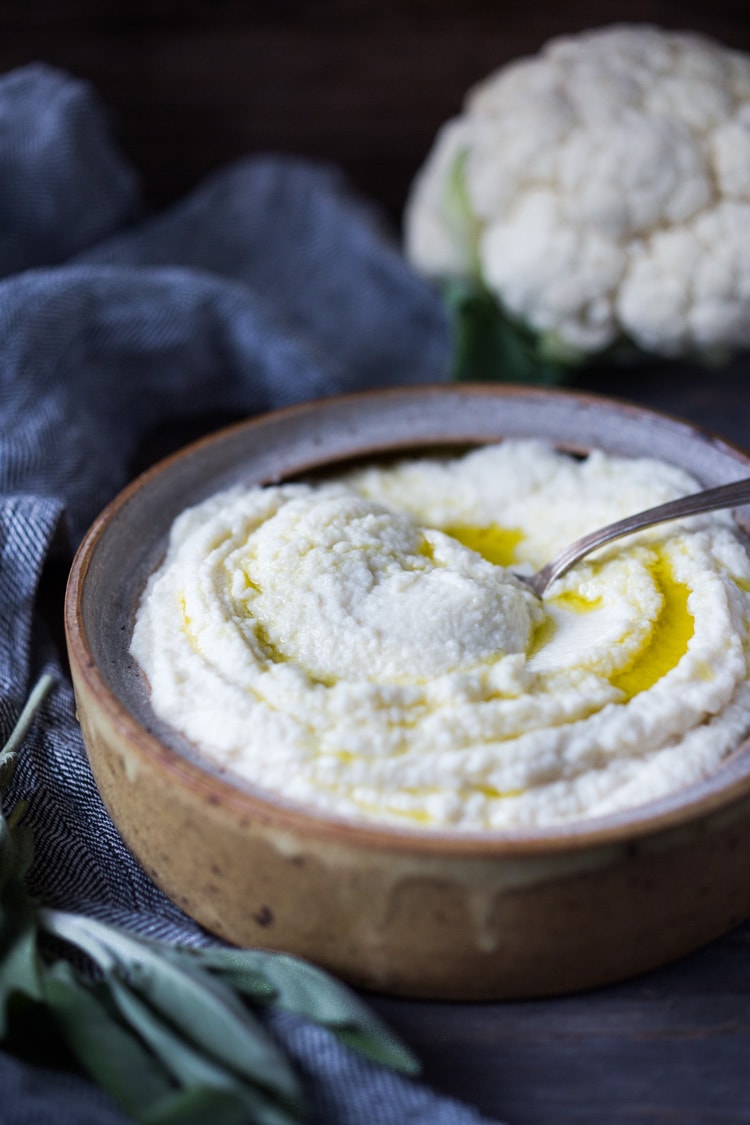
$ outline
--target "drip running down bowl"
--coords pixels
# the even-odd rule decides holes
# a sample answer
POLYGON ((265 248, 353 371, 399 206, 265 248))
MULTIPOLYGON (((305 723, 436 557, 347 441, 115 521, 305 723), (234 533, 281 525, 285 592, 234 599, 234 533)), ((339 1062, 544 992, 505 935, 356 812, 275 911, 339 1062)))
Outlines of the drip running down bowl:
MULTIPOLYGON (((78 711, 85 743, 98 788, 125 842, 164 892, 209 930, 234 943, 283 950, 309 959, 359 986, 410 996, 472 999, 542 996, 591 987, 655 967, 708 943, 750 914, 750 750, 743 743, 711 777, 665 798, 623 812, 554 827, 497 832, 422 831, 329 815, 262 792, 214 767, 153 713, 145 680, 128 652, 135 614, 144 585, 164 556, 171 523, 182 510, 233 484, 271 484, 383 456, 457 450, 509 438, 538 438, 574 454, 598 448, 627 457, 656 457, 690 472, 706 488, 749 475, 750 457, 735 447, 682 421, 614 400, 568 392, 509 387, 440 386, 370 392, 293 407, 230 427, 185 449, 143 474, 111 503, 89 530, 74 561, 66 596, 66 631, 78 711)), ((734 517, 746 532, 746 509, 734 517)))

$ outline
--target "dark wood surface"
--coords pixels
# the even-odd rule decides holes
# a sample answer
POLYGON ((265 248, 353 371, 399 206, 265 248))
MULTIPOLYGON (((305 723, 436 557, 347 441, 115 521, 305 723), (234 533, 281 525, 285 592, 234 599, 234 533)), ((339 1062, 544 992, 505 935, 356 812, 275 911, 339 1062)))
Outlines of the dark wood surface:
POLYGON ((486 1114, 514 1125, 629 1125, 636 1123, 679 1123, 683 1125, 739 1125, 750 1120, 750 927, 745 926, 701 953, 634 981, 583 995, 520 1003, 460 1005, 417 1003, 380 999, 374 1002, 379 1011, 417 1049, 433 1086, 474 1104, 486 1114))
POLYGON ((0 72, 39 58, 92 81, 115 113, 124 148, 142 172, 146 195, 157 204, 168 201, 193 186, 202 175, 243 154, 263 150, 291 152, 334 161, 346 169, 357 188, 379 201, 397 218, 410 182, 442 120, 456 112, 467 87, 510 58, 534 51, 550 36, 621 20, 647 21, 674 28, 689 27, 712 35, 732 46, 750 49, 748 0, 528 0, 514 4, 488 0, 276 0, 273 4, 238 0, 4 0, 0 7, 0 72))
MULTIPOLYGON (((241 155, 260 150, 286 151, 332 160, 344 167, 359 190, 382 204, 397 222, 409 183, 441 121, 458 109, 464 88, 506 59, 534 50, 551 35, 617 20, 643 20, 704 31, 734 46, 750 49, 750 19, 746 0, 631 2, 576 0, 502 5, 495 0, 414 0, 388 4, 369 0, 277 1, 269 6, 234 0, 156 0, 152 2, 10 0, 0 5, 0 71, 40 58, 93 81, 116 115, 124 148, 142 172, 146 195, 158 206, 190 189, 203 174, 241 155)), ((427 1003, 368 996, 368 1000, 417 1049, 432 1085, 514 1125, 624 1125, 669 1122, 715 1125, 750 1123, 750 925, 746 924, 700 953, 640 978, 583 995, 524 1002, 476 1004, 427 1003)), ((739 363, 720 376, 684 370, 586 373, 582 385, 675 412, 750 447, 750 363, 739 363)))

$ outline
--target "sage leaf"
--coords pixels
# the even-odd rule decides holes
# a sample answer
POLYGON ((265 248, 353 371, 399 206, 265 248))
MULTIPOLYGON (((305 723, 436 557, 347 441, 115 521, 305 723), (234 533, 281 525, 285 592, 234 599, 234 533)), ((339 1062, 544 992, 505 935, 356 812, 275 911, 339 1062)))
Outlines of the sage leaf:
POLYGON ((58 962, 45 973, 45 998, 73 1053, 94 1080, 133 1118, 148 1125, 202 1125, 209 1119, 213 1125, 246 1125, 250 1111, 259 1125, 296 1125, 298 1118, 279 1112, 251 1088, 220 1089, 213 1074, 211 1085, 199 1085, 206 1073, 198 1074, 195 1065, 189 1064, 190 1088, 177 1086, 171 1072, 132 1027, 120 1022, 106 981, 82 983, 67 962, 58 962))
POLYGON ((273 989, 272 1005, 302 1016, 326 1027, 340 1040, 370 1059, 411 1075, 419 1072, 420 1064, 414 1055, 374 1013, 351 990, 322 970, 301 959, 285 954, 260 950, 228 949, 182 950, 189 956, 199 956, 202 964, 218 974, 234 988, 253 997, 256 1001, 268 1003, 270 998, 258 994, 255 983, 259 973, 273 989))
POLYGON ((0 1040, 4 1038, 7 1032, 8 1005, 12 996, 20 994, 34 1000, 41 1000, 43 993, 36 943, 37 933, 34 908, 22 884, 14 882, 3 887, 0 902, 0 1040))
POLYGON ((138 1119, 152 1104, 172 1093, 173 1084, 168 1073, 142 1041, 118 1021, 106 999, 106 991, 99 985, 81 982, 70 965, 64 961, 58 961, 44 972, 44 996, 70 1048, 92 1078, 130 1114, 138 1119))
POLYGON ((6 746, 0 752, 0 794, 6 789, 10 782, 15 764, 15 755, 8 751, 6 746))
MULTIPOLYGON (((22 883, 30 868, 33 858, 33 837, 31 831, 25 827, 14 823, 15 818, 12 814, 7 820, 0 815, 0 893, 5 883, 11 881, 22 883)), ((13 811, 15 813, 19 806, 17 805, 13 811)))
POLYGON ((12 996, 20 994, 34 1000, 41 999, 42 994, 37 949, 36 905, 27 892, 23 880, 31 862, 32 844, 30 833, 18 828, 12 834, 6 820, 0 814, 0 1040, 7 1034, 8 1008, 12 996))
POLYGON ((164 955, 179 963, 198 964, 204 969, 213 972, 243 995, 256 1002, 263 1003, 272 1003, 277 995, 277 990, 254 959, 255 950, 246 950, 234 948, 202 948, 174 945, 165 948, 164 955))
MULTIPOLYGON (((164 954, 166 948, 93 919, 42 909, 39 919, 49 932, 75 945, 90 956, 104 973, 116 1005, 127 1019, 136 1016, 138 1030, 159 1053, 150 1036, 156 1035, 162 1045, 170 1042, 159 1030, 166 1022, 173 1028, 179 1028, 185 1049, 197 1048, 204 1052, 207 1077, 216 1078, 211 1063, 266 1088, 295 1107, 300 1101, 299 1083, 289 1062, 262 1025, 225 983, 213 977, 194 962, 177 962, 164 954), (136 993, 148 1003, 146 1008, 136 1002, 136 993)), ((182 1051, 170 1047, 170 1058, 180 1059, 182 1051)), ((169 1058, 161 1056, 166 1066, 170 1065, 169 1058)), ((181 1071, 174 1077, 185 1078, 181 1071)))
POLYGON ((21 876, 20 869, 20 855, 12 832, 6 819, 0 815, 0 892, 7 883, 21 876))
MULTIPOLYGON (((202 1054, 182 1038, 182 1029, 172 1029, 138 996, 129 989, 115 976, 107 981, 110 992, 120 1012, 139 1033, 173 1076, 188 1091, 198 1091, 204 1099, 211 1090, 222 1093, 225 1104, 234 1101, 256 1116, 252 1119, 268 1125, 288 1125, 301 1119, 302 1109, 301 1096, 295 1081, 295 1099, 290 1098, 288 1090, 274 1090, 271 1082, 265 1083, 270 1093, 277 1093, 283 1103, 277 1106, 260 1090, 242 1080, 240 1076, 202 1054)), ((156 1120, 153 1114, 148 1118, 152 1122, 156 1120)))
POLYGON ((177 1090, 155 1105, 141 1119, 145 1125, 205 1125, 209 1122, 213 1125, 300 1125, 300 1119, 296 1114, 292 1116, 247 1091, 240 1096, 225 1091, 206 1088, 193 1088, 189 1090, 177 1090))
MULTIPOLYGON (((6 885, 13 882, 22 885, 30 867, 33 857, 33 838, 30 831, 17 823, 18 818, 12 814, 7 819, 0 814, 0 895, 6 885)), ((17 805, 14 813, 20 807, 17 805)))

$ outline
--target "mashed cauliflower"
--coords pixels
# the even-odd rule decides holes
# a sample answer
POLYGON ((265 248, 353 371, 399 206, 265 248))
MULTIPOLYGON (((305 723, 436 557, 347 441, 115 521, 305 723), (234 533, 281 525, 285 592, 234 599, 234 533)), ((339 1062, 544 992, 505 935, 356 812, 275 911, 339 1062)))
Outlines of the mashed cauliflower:
POLYGON ((576 537, 618 518, 699 488, 687 474, 660 461, 619 459, 595 450, 582 461, 533 441, 509 441, 455 457, 419 458, 354 471, 324 482, 230 489, 186 511, 175 521, 166 558, 147 586, 137 615, 131 651, 148 677, 154 711, 223 768, 272 793, 322 811, 425 829, 511 830, 604 815, 669 794, 713 772, 750 730, 750 685, 748 681, 750 559, 730 515, 718 513, 657 527, 602 550, 553 583, 541 603, 515 575, 531 573, 576 537))

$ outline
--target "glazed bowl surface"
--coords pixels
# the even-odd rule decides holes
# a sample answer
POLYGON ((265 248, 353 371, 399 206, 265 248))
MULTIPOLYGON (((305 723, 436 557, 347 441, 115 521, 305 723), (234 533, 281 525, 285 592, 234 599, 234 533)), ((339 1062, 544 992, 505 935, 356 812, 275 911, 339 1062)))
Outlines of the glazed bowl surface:
MULTIPOLYGON (((469 447, 508 438, 540 438, 576 454, 598 447, 619 455, 657 457, 690 471, 706 488, 750 475, 750 456, 720 438, 674 418, 614 400, 589 395, 505 386, 421 386, 327 399, 268 414, 228 428, 172 456, 138 478, 107 507, 86 535, 73 564, 66 595, 65 625, 77 706, 87 752, 100 792, 126 843, 166 894, 209 930, 234 943, 282 950, 308 958, 359 986, 412 996, 472 999, 531 997, 586 988, 641 972, 693 950, 750 915, 750 746, 744 744, 706 781, 629 812, 548 829, 500 833, 428 831, 356 821, 297 806, 222 773, 154 715, 144 678, 129 653, 135 611, 147 580, 164 556, 170 526, 180 511, 233 484, 269 484, 379 456, 469 447)), ((743 532, 748 530, 748 511, 735 514, 743 532)))

